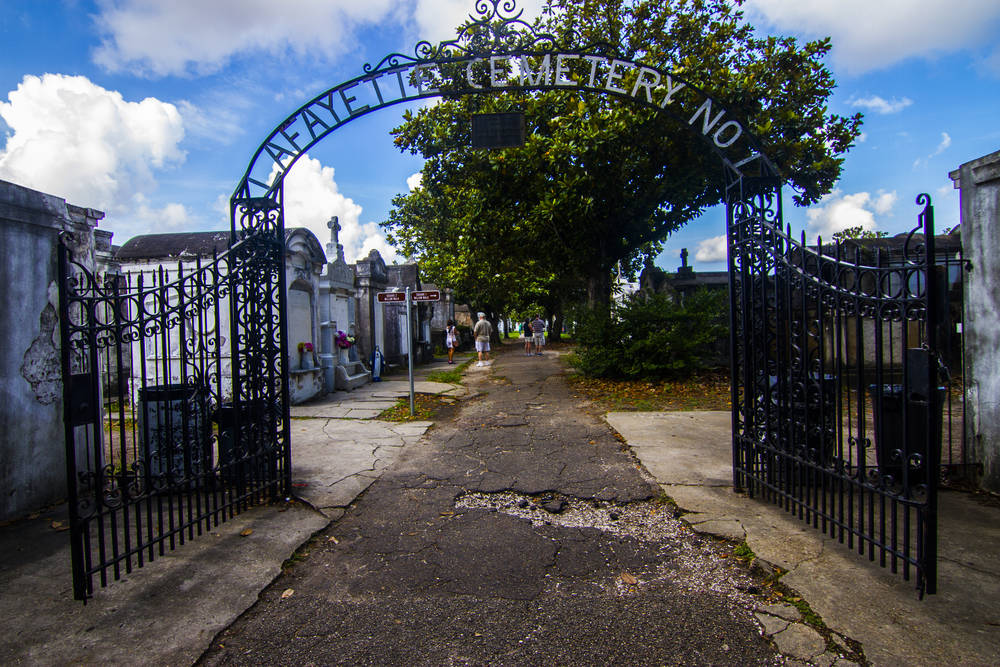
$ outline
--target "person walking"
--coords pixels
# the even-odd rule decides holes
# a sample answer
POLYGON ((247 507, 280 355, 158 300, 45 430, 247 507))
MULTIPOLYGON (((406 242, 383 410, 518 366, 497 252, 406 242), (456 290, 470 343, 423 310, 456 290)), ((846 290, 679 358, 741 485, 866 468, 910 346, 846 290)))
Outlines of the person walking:
POLYGON ((531 350, 533 335, 530 319, 526 319, 521 325, 522 337, 524 341, 524 348, 526 356, 531 356, 531 350))
POLYGON ((453 320, 449 319, 447 322, 445 332, 445 345, 447 349, 448 359, 449 364, 454 364, 454 352, 458 345, 457 331, 453 320))
POLYGON ((490 343, 490 338, 492 331, 492 326, 486 318, 485 312, 478 312, 478 320, 473 331, 475 338, 475 344, 479 359, 476 365, 480 367, 488 365, 489 361, 490 343))
POLYGON ((541 318, 539 314, 536 314, 535 318, 530 323, 533 336, 532 339, 534 346, 536 356, 542 356, 542 348, 544 345, 545 322, 541 318))

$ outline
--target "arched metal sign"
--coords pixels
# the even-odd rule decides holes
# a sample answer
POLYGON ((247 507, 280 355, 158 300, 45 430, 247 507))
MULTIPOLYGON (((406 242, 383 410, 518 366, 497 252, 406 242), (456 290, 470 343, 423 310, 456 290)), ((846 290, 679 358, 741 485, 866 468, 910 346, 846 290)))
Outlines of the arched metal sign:
POLYGON ((669 115, 701 137, 721 159, 731 180, 739 180, 744 174, 773 176, 777 173, 743 120, 731 114, 724 104, 681 77, 662 68, 628 60, 609 44, 572 45, 572 35, 562 37, 537 32, 521 19, 511 0, 479 0, 476 5, 480 18, 472 17, 455 40, 433 45, 428 42, 417 43, 413 55, 389 54, 373 66, 366 64, 361 75, 324 91, 291 113, 269 135, 255 153, 233 197, 234 201, 263 197, 273 198, 282 178, 303 153, 331 133, 355 119, 392 105, 431 97, 485 94, 496 92, 564 90, 616 96, 669 115))

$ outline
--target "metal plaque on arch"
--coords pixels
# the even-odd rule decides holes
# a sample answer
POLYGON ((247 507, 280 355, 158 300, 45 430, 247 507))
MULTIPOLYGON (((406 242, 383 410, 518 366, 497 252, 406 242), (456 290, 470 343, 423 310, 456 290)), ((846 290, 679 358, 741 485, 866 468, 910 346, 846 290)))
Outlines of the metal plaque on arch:
POLYGON ((471 119, 471 147, 477 149, 492 149, 524 146, 525 140, 525 117, 523 112, 507 112, 505 113, 494 113, 474 114, 471 119))

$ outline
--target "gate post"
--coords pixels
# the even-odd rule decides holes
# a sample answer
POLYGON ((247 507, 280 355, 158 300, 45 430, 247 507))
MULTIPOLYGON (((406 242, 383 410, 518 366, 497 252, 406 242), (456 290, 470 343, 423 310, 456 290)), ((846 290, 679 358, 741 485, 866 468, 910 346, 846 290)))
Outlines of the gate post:
MULTIPOLYGON (((941 455, 940 429, 934 427, 935 420, 941 420, 934 406, 939 380, 937 363, 927 363, 925 368, 919 370, 927 374, 921 380, 927 390, 926 398, 928 405, 925 414, 926 420, 924 425, 925 451, 928 458, 926 465, 927 504, 924 527, 920 547, 923 553, 923 567, 919 572, 921 579, 917 584, 922 594, 935 594, 937 578, 938 502, 938 486, 941 467, 940 463, 941 455)), ((938 354, 937 332, 941 323, 940 300, 941 286, 936 269, 934 213, 930 197, 926 194, 920 194, 916 201, 925 207, 918 217, 924 232, 926 260, 926 343, 932 359, 938 354)))
POLYGON ((232 198, 231 203, 231 244, 233 264, 230 268, 230 314, 232 367, 233 435, 252 440, 246 444, 253 477, 262 476, 268 487, 272 498, 289 496, 291 489, 291 472, 288 375, 286 282, 284 261, 285 235, 283 220, 282 183, 265 197, 232 198))
POLYGON ((1000 314, 996 286, 1000 279, 1000 149, 962 164, 949 175, 960 195, 960 218, 963 253, 973 270, 964 273, 963 288, 964 314, 963 337, 967 360, 964 423, 965 441, 978 468, 977 483, 984 490, 1000 494, 1000 350, 996 343, 997 332, 1000 327, 1000 314))
POLYGON ((777 243, 777 235, 766 233, 766 225, 775 225, 780 234, 782 218, 780 179, 772 176, 744 176, 730 184, 726 194, 727 216, 727 237, 729 257, 731 393, 732 412, 733 480, 734 492, 746 491, 753 496, 753 476, 747 476, 748 468, 754 465, 752 440, 757 437, 759 429, 755 408, 758 402, 756 377, 768 367, 766 343, 754 339, 752 305, 753 276, 759 273, 752 265, 756 253, 748 252, 753 243, 777 243))

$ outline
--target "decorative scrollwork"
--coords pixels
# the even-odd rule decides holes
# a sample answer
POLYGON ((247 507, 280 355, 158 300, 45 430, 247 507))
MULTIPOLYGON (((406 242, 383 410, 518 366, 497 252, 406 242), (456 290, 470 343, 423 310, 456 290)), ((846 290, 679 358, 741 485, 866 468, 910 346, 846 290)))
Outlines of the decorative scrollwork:
MULTIPOLYGON (((575 44, 577 35, 569 31, 560 38, 553 34, 540 31, 523 19, 524 10, 518 8, 515 0, 477 0, 474 7, 475 13, 469 15, 467 22, 460 27, 456 39, 442 41, 436 44, 425 40, 419 41, 414 47, 412 56, 396 52, 386 55, 374 65, 367 63, 363 66, 363 71, 368 74, 448 59, 474 58, 514 52, 555 52, 561 44, 575 44)), ((604 41, 596 41, 584 47, 575 47, 575 51, 615 55, 618 51, 614 46, 604 41)))

